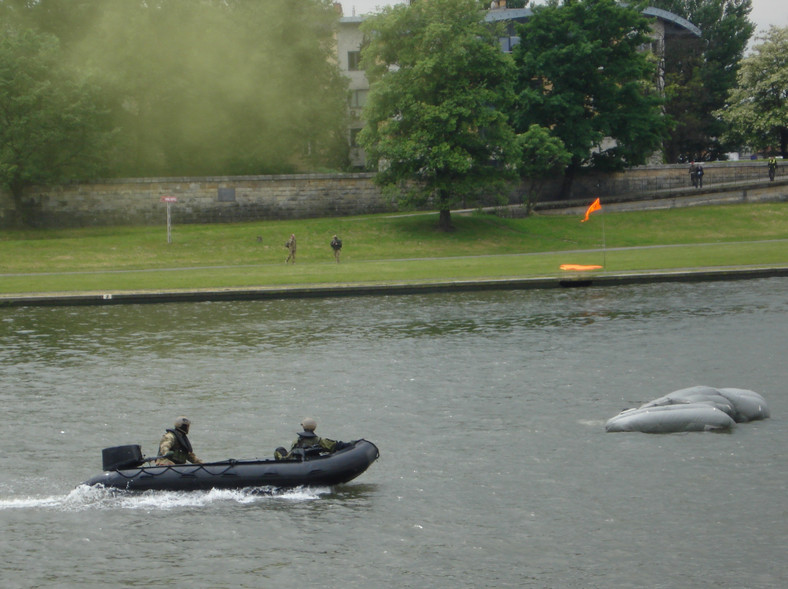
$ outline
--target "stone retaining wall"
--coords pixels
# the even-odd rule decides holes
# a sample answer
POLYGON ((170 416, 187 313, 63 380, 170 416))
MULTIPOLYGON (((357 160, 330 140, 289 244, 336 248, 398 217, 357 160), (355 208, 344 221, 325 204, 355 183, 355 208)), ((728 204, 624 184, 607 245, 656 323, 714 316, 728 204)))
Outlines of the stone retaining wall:
MULTIPOLYGON (((372 181, 372 174, 315 175, 181 178, 123 179, 31 188, 24 197, 32 206, 37 227, 161 224, 165 222, 166 206, 162 201, 163 196, 175 197, 178 201, 171 205, 173 223, 208 223, 357 215, 395 211, 396 207, 385 199, 372 181)), ((600 196, 643 195, 653 191, 690 186, 688 165, 665 165, 640 167, 614 174, 584 174, 575 179, 569 201, 600 196)), ((704 186, 725 182, 762 181, 767 177, 766 162, 762 160, 753 162, 721 162, 705 164, 704 186)), ((0 193, 0 226, 10 226, 18 219, 10 195, 0 193)), ((560 179, 547 184, 542 200, 556 200, 560 186, 560 179)), ((510 197, 512 205, 523 201, 523 190, 515 190, 510 197)), ((787 174, 781 161, 777 173, 781 178, 787 174)))
MULTIPOLYGON (((123 179, 33 188, 26 195, 26 199, 34 206, 36 225, 46 227, 161 224, 165 218, 166 205, 161 197, 174 197, 177 201, 171 204, 173 223, 204 223, 249 221, 256 220, 341 216, 390 211, 393 207, 386 202, 368 174, 348 174, 344 175, 300 175, 233 177, 123 179)), ((4 217, 11 219, 15 212, 7 210, 4 217)))
MULTIPOLYGON (((573 184, 571 199, 582 198, 589 196, 619 196, 629 194, 640 194, 669 189, 691 188, 689 165, 679 165, 642 166, 615 173, 594 173, 578 176, 573 184)), ((722 183, 760 181, 768 181, 768 168, 765 160, 703 163, 704 173, 703 182, 705 186, 722 183)), ((784 177, 788 171, 784 168, 788 163, 778 161, 778 177, 784 177)), ((552 196, 558 194, 554 189, 552 196)))

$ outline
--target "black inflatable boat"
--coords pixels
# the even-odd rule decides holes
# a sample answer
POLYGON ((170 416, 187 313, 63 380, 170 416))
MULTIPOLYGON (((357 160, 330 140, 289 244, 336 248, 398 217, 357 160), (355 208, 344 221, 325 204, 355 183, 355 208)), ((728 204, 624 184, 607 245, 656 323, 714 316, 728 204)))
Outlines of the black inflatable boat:
POLYGON ((217 489, 237 489, 251 487, 265 487, 288 488, 303 486, 330 486, 347 482, 361 475, 379 456, 378 448, 371 442, 362 439, 353 442, 346 448, 331 454, 311 456, 307 455, 298 460, 277 461, 273 460, 231 460, 200 464, 189 464, 166 466, 147 466, 138 446, 120 446, 103 450, 104 472, 88 480, 83 484, 91 486, 101 485, 105 487, 129 491, 191 491, 217 489))

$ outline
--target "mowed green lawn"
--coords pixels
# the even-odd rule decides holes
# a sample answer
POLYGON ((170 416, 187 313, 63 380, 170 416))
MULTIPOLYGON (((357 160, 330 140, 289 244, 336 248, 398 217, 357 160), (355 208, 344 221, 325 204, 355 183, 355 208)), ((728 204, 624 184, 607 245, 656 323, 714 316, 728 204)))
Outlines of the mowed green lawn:
POLYGON ((743 266, 788 266, 788 203, 766 203, 615 213, 595 212, 587 223, 576 215, 539 215, 516 219, 480 213, 453 215, 455 230, 446 234, 436 229, 437 213, 390 215, 206 225, 178 225, 175 213, 171 244, 166 241, 166 227, 113 227, 57 230, 15 230, 0 232, 0 294, 88 291, 162 290, 254 287, 258 286, 410 283, 562 275, 561 263, 603 265, 603 272, 653 271, 692 268, 743 266), (298 239, 297 264, 285 265, 287 251, 283 244, 292 232, 298 239), (335 232, 344 240, 340 265, 335 263, 329 243, 335 232))

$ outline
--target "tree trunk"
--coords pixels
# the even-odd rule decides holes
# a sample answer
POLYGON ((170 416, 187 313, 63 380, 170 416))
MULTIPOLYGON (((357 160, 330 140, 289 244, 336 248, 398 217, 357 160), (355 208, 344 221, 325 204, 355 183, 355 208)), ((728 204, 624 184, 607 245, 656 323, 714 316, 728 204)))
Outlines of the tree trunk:
POLYGON ((454 229, 451 223, 451 214, 449 209, 441 209, 439 212, 439 219, 438 226, 440 230, 445 231, 450 231, 454 229))
POLYGON ((14 224, 21 227, 33 227, 35 224, 35 209, 33 200, 25 201, 23 192, 24 188, 14 182, 9 188, 15 208, 15 217, 14 224))
POLYGON ((544 179, 532 179, 528 184, 525 202, 526 216, 530 216, 541 197, 544 183, 544 179))
POLYGON ((572 161, 565 171, 560 191, 560 199, 570 199, 572 187, 576 171, 579 167, 579 164, 574 157, 572 161))
POLYGON ((784 127, 780 129, 780 145, 781 155, 784 160, 788 158, 788 128, 784 127))
POLYGON ((439 189, 438 194, 439 217, 438 228, 443 231, 450 231, 454 229, 451 223, 450 202, 448 191, 445 189, 439 189))

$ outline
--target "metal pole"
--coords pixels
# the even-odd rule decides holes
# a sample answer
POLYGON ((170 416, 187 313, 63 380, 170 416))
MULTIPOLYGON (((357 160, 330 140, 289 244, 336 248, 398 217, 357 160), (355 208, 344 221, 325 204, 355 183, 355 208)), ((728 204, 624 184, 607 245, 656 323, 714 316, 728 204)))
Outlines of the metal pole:
POLYGON ((167 202, 166 206, 167 220, 167 244, 172 243, 171 230, 171 203, 167 202))
POLYGON ((606 268, 606 242, 605 231, 604 214, 604 210, 602 210, 602 215, 601 213, 602 221, 602 228, 603 250, 603 268, 606 268))

